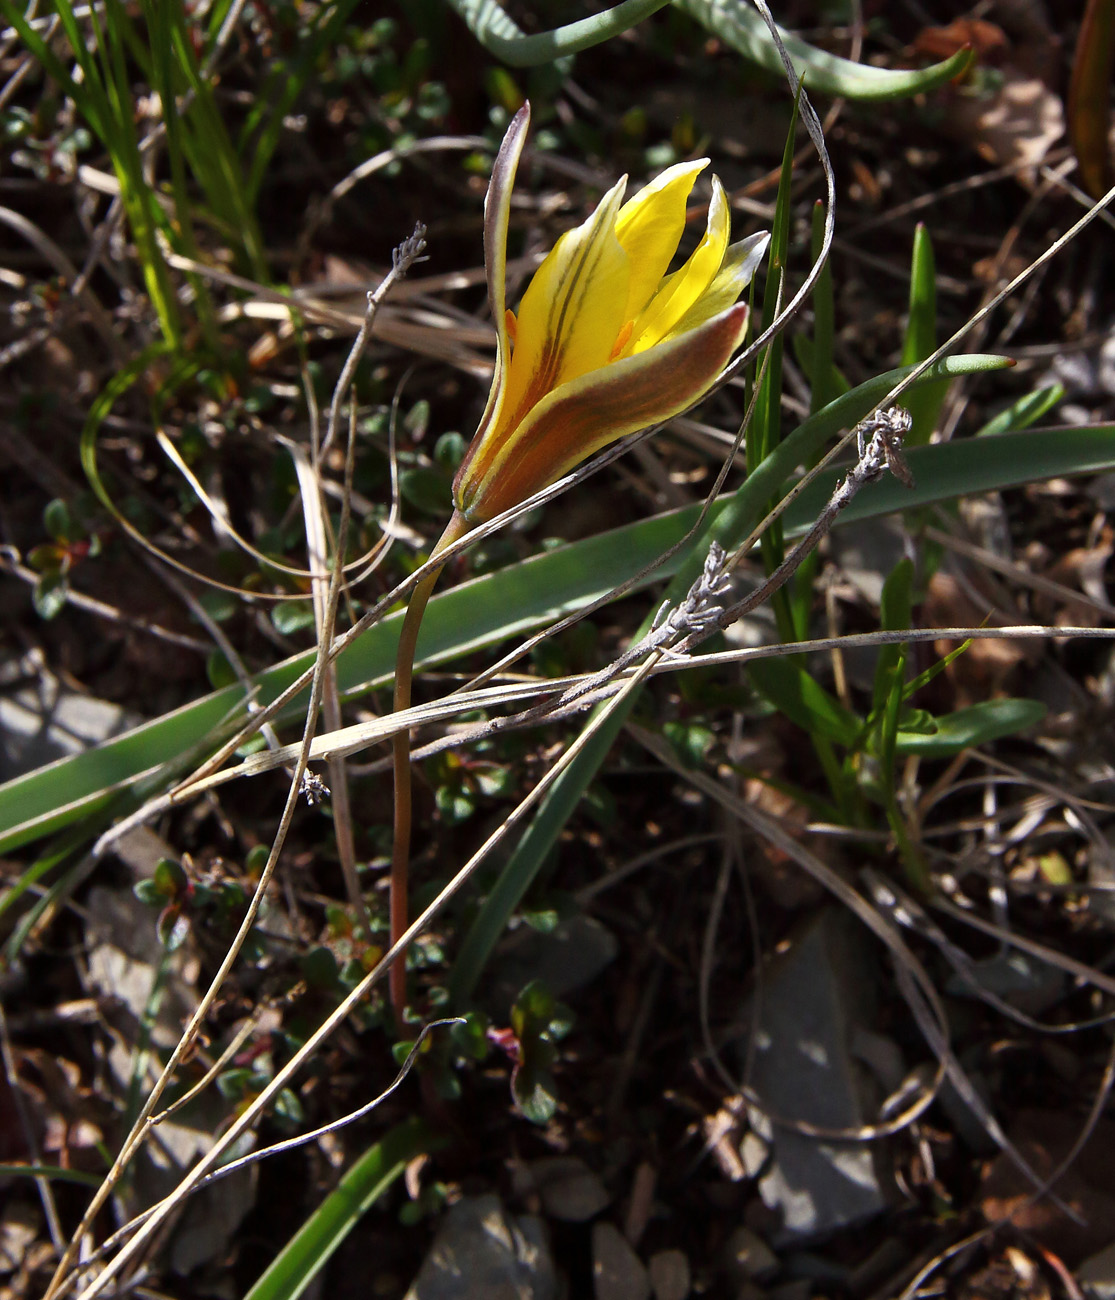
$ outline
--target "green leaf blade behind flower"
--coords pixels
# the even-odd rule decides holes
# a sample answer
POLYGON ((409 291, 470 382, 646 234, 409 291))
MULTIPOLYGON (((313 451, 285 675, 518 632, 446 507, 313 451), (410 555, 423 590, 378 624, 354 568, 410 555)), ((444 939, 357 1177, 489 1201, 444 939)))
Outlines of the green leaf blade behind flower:
MULTIPOLYGON (((417 651, 420 665, 441 663, 528 631, 602 597, 652 563, 692 527, 698 513, 694 508, 663 514, 561 547, 443 593, 432 600, 417 651)), ((202 697, 86 752, 68 757, 0 785, 0 852, 5 852, 103 810, 114 796, 168 780, 200 745, 212 746, 243 720, 243 692, 236 686, 202 697)), ((1025 482, 1115 469, 1115 429, 1106 426, 1014 433, 915 449, 909 458, 918 483, 913 492, 885 480, 860 495, 841 519, 863 518, 1025 482)), ((750 495, 764 502, 813 449, 863 416, 903 374, 895 370, 838 399, 794 432, 745 482, 743 491, 717 504, 710 524, 727 539, 747 533, 750 495)), ((390 679, 401 615, 393 615, 369 630, 337 660, 339 689, 354 697, 390 679)), ((313 662, 309 651, 258 674, 259 703, 272 700, 313 662)), ((706 540, 663 564, 647 582, 680 574, 683 595, 701 565, 708 545, 706 540)), ((1003 358, 975 355, 948 359, 929 373, 934 378, 987 371, 1005 365, 1003 358)), ((809 488, 788 512, 787 533, 800 531, 813 517, 827 486, 809 488)), ((305 700, 295 700, 285 718, 296 718, 305 700)), ((601 762, 612 738, 608 738, 597 759, 601 762)))

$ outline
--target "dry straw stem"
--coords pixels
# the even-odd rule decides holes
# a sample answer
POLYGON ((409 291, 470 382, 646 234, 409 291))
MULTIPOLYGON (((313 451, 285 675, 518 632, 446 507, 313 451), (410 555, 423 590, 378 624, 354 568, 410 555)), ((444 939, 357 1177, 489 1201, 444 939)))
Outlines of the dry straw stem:
MULTIPOLYGON (((1010 1218, 1014 1218, 1046 1196, 1072 1166, 1091 1136, 1106 1106, 1115 1085, 1115 1040, 1113 1040, 1103 1076, 1087 1117, 1070 1149, 1044 1182, 1011 1211, 1010 1218)), ((991 1238, 1001 1231, 1002 1224, 992 1224, 936 1254, 915 1272, 913 1278, 900 1294, 899 1300, 913 1300, 924 1292, 924 1285, 933 1274, 951 1259, 975 1245, 991 1238)), ((1074 1278, 1055 1255, 1046 1250, 1044 1257, 1047 1263, 1056 1268, 1070 1300, 1084 1300, 1074 1278)), ((1077 1214, 1069 1212, 1069 1217, 1080 1223, 1077 1214)))
MULTIPOLYGON (((941 1000, 927 972, 901 938, 892 922, 820 859, 787 833, 777 821, 702 772, 687 769, 663 740, 635 724, 627 724, 628 732, 675 774, 715 801, 795 862, 845 906, 884 943, 894 961, 898 986, 938 1064, 934 1080, 902 1114, 873 1125, 851 1130, 832 1130, 792 1120, 793 1128, 828 1140, 873 1140, 893 1133, 915 1121, 934 1102, 945 1077, 980 1120, 988 1135, 1031 1182, 1039 1195, 1050 1195, 1049 1184, 1030 1165, 1009 1140, 953 1054, 948 1041, 948 1021, 941 1000)), ((786 1126, 788 1119, 771 1113, 768 1104, 741 1087, 742 1094, 775 1122, 786 1126)), ((1052 1200, 1071 1218, 1078 1217, 1053 1195, 1052 1200)))
MULTIPOLYGON (((404 730, 450 722, 459 715, 567 692, 577 697, 567 706, 497 718, 452 733, 413 750, 413 759, 423 759, 512 729, 564 721, 613 696, 632 676, 634 669, 628 664, 622 671, 533 680, 523 680, 453 694, 406 710, 316 735, 310 747, 309 762, 325 762, 334 757, 349 757, 387 742, 404 730), (594 688, 587 694, 580 691, 586 684, 594 688)), ((949 641, 1033 639, 1062 640, 1081 638, 1115 640, 1115 628, 1060 625, 1015 625, 993 628, 981 626, 876 631, 708 653, 695 658, 679 653, 655 661, 649 673, 654 676, 729 665, 740 666, 759 659, 904 644, 949 641)), ((191 798, 238 779, 258 776, 289 765, 300 753, 300 744, 289 744, 271 752, 255 754, 190 783, 181 798, 191 798)), ((368 774, 386 770, 391 760, 384 758, 365 769, 368 774)), ((145 817, 153 815, 149 806, 141 811, 145 817)))
MULTIPOLYGON (((80 1295, 78 1300, 90 1300, 102 1293, 114 1277, 139 1256, 158 1228, 238 1139, 256 1122, 275 1098, 389 969, 392 963, 431 922, 451 898, 459 892, 490 853, 522 820, 589 743, 598 728, 607 720, 610 711, 641 686, 653 663, 653 657, 626 684, 609 707, 600 712, 495 832, 482 845, 427 908, 386 952, 377 965, 348 995, 313 1034, 180 1183, 173 1193, 156 1207, 132 1239, 80 1295)), ((63 1276, 61 1265, 47 1298, 56 1297, 63 1276)), ((182 1054, 177 1049, 162 1078, 166 1079, 182 1054)), ((190 1022, 194 1030, 200 1021, 201 1007, 190 1022)), ((67 1270, 73 1263, 72 1245, 65 1262, 67 1270)), ((283 832, 289 820, 286 816, 279 832, 283 832)), ((154 1107, 144 1107, 147 1115, 154 1107)))
MULTIPOLYGON (((288 1152, 332 1134, 366 1117, 397 1091, 411 1071, 429 1035, 436 1029, 462 1023, 462 1017, 435 1020, 423 1026, 394 1079, 380 1094, 354 1111, 318 1128, 260 1149, 228 1163, 205 1176, 192 1191, 199 1191, 239 1171, 280 1153, 288 1152)), ((83 1268, 100 1260, 127 1239, 130 1234, 149 1220, 166 1202, 160 1202, 137 1215, 133 1220, 113 1234, 95 1251, 82 1259, 83 1268)), ((207 1073, 206 1077, 178 1102, 150 1121, 152 1126, 160 1122, 197 1094, 200 1090, 231 1057, 254 1027, 254 1021, 249 1021, 217 1064, 207 1073)), ((72 1284, 66 1284, 59 1293, 72 1289, 72 1284)))
MULTIPOLYGON (((325 636, 315 660, 303 738, 274 842, 240 927, 210 985, 197 1006, 139 1114, 114 1163, 62 1257, 47 1292, 47 1300, 51 1300, 73 1262, 80 1243, 148 1130, 147 1123, 208 1013, 251 930, 277 864, 302 788, 310 744, 315 731, 330 659, 328 652, 342 586, 339 561, 331 573, 323 623, 325 636)), ((389 289, 392 281, 390 276, 369 296, 365 325, 354 344, 352 352, 358 356, 367 342, 379 302, 389 289)), ((418 231, 400 248, 394 271, 402 275, 421 250, 422 238, 418 231)), ((345 471, 346 482, 350 483, 355 455, 355 425, 350 425, 345 471)), ((344 537, 348 522, 348 496, 343 501, 340 535, 344 537)), ((356 361, 345 367, 338 385, 350 383, 356 361)))
MULTIPOLYGON (((999 294, 996 300, 991 303, 987 304, 983 311, 990 312, 1004 297, 1015 289, 1020 284, 1027 274, 1031 273, 1040 265, 1049 259, 1068 239, 1072 237, 1086 226, 1091 219, 1093 219, 1100 205, 1097 205, 1097 208, 1075 225, 1070 231, 1039 259, 1037 263, 1022 276, 1018 277, 999 294)), ((224 762, 232 751, 258 725, 258 719, 255 719, 241 735, 232 742, 230 746, 224 748, 219 755, 214 756, 202 771, 207 771, 212 772, 224 762)), ((342 649, 345 645, 349 643, 349 639, 357 636, 364 626, 368 626, 373 620, 379 616, 382 611, 383 603, 375 610, 370 612, 368 616, 355 628, 344 638, 340 638, 334 643, 334 647, 328 652, 328 657, 331 658, 342 649)), ((520 509, 508 513, 515 515, 521 513, 537 504, 539 500, 544 499, 548 500, 557 495, 567 484, 556 484, 545 493, 539 494, 539 498, 524 504, 520 509)), ((648 661, 639 671, 637 675, 624 685, 623 691, 634 689, 634 683, 641 681, 643 677, 649 674, 656 665, 651 661, 648 661)), ((404 938, 407 943, 412 937, 419 932, 433 914, 431 911, 419 918, 410 928, 404 938)), ((919 371, 929 364, 938 357, 944 354, 961 336, 963 332, 960 332, 939 350, 936 355, 923 364, 919 371)), ((478 540, 480 536, 485 535, 488 531, 492 531, 501 526, 505 520, 501 519, 492 522, 490 529, 479 530, 471 535, 469 542, 478 540)), ((470 863, 458 878, 454 882, 451 888, 454 891, 462 885, 467 877, 467 872, 473 868, 474 863, 470 863)), ((611 454, 602 458, 590 468, 598 468, 600 463, 609 461, 623 449, 622 445, 611 454)), ((792 301, 788 310, 787 315, 801 305, 804 297, 804 290, 803 294, 798 296, 792 301)), ((896 388, 888 398, 887 401, 893 401, 905 388, 911 380, 907 380, 906 382, 896 388)), ((552 781, 558 769, 555 769, 548 779, 545 786, 540 786, 538 790, 528 797, 528 800, 537 796, 544 788, 548 788, 548 784, 552 781)), ((284 699, 272 706, 270 710, 264 712, 269 716, 273 716, 273 713, 278 711, 287 700, 284 699)), ((304 688, 307 680, 303 679, 297 686, 293 688, 286 698, 289 699, 298 691, 304 688)), ((274 1094, 271 1090, 260 1099, 261 1105, 266 1105, 274 1094)), ((347 1013, 349 1005, 347 1002, 339 1010, 337 1022, 347 1013)), ((123 1266, 123 1256, 111 1266, 114 1272, 123 1266)), ((100 1279, 94 1289, 86 1293, 90 1296, 98 1292, 102 1284, 100 1279)), ((1054 629, 1051 634, 1056 635, 1066 635, 1066 629, 1054 629)), ((830 201, 829 210, 829 228, 825 234, 831 235, 831 210, 832 206, 830 201)), ((769 341, 769 335, 765 335, 755 346, 760 346, 769 341)), ((408 586, 420 580, 422 574, 420 573, 412 576, 411 582, 408 586)), ((368 976, 367 987, 370 987, 371 980, 378 977, 376 972, 373 972, 372 976, 368 976)), ((188 785, 186 786, 180 786, 178 792, 179 798, 183 795, 188 785)), ((1082 629, 1080 634, 1091 635, 1095 633, 1090 629, 1082 629)), ((898 638, 907 640, 911 639, 910 634, 904 634, 898 638)), ((445 556, 439 557, 439 563, 448 558, 449 552, 447 552, 445 556)), ((935 631, 929 635, 937 636, 941 636, 942 632, 935 631)), ((129 1247, 130 1252, 134 1248, 138 1250, 138 1243, 133 1243, 133 1247, 129 1247)), ((245 1118, 244 1128, 252 1120, 245 1118)), ((282 1085, 277 1079, 275 1090, 282 1085)), ((285 1070, 282 1079, 284 1083, 287 1076, 285 1070)), ((523 810, 531 804, 528 803, 521 806, 523 810)), ((365 990, 365 986, 361 985, 361 993, 365 990)), ((831 175, 830 171, 826 167, 826 174, 831 175)), ((397 598, 397 594, 393 594, 391 599, 397 598)), ((191 1175, 190 1181, 191 1185, 194 1180, 191 1175)), ((439 900, 438 907, 443 900, 439 900)), ((521 811, 517 815, 522 816, 521 811)), ((585 732, 586 736, 591 733, 585 732)), ((243 1131, 241 1128, 236 1131, 243 1131)), ((808 127, 808 117, 806 118, 808 127)), ((808 287, 812 287, 810 282, 808 287)), ((401 950, 402 944, 399 945, 401 950)), ((462 545, 459 549, 463 549, 462 545)))

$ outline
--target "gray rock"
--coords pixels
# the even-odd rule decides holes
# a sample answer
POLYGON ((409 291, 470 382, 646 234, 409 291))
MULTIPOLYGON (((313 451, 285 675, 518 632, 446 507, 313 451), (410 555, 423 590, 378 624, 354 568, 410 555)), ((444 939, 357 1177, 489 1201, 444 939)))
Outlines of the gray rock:
POLYGON ((691 1282, 689 1264, 686 1255, 680 1250, 673 1249, 658 1252, 651 1256, 648 1262, 648 1273, 655 1300, 685 1300, 689 1294, 691 1282))
POLYGON ((609 1204, 610 1197, 600 1177, 578 1158, 560 1156, 533 1161, 529 1167, 531 1175, 546 1214, 552 1218, 566 1222, 585 1222, 594 1217, 609 1204))
POLYGON ((506 1213, 495 1194, 464 1198, 449 1210, 412 1286, 406 1294, 406 1300, 556 1300, 558 1289, 554 1267, 541 1222, 532 1216, 513 1217, 506 1213))
MULTIPOLYGON (((821 913, 802 931, 789 950, 775 958, 766 968, 752 1048, 752 1074, 748 1081, 758 1098, 778 1119, 803 1121, 829 1129, 851 1129, 874 1119, 880 1095, 855 1057, 853 1045, 857 1029, 872 1028, 873 974, 865 954, 871 941, 861 926, 845 911, 830 909, 821 913)), ((751 1108, 752 1125, 772 1149, 772 1162, 758 1181, 764 1204, 781 1212, 782 1228, 773 1238, 773 1245, 809 1241, 864 1221, 888 1208, 893 1198, 893 1181, 887 1149, 881 1144, 818 1139, 772 1123, 763 1110, 751 1108)))
POLYGON ((562 998, 592 983, 614 959, 618 951, 618 942, 608 929, 592 918, 577 914, 560 923, 550 934, 544 934, 522 925, 499 953, 494 964, 492 1004, 502 1010, 509 1008, 522 988, 532 980, 541 980, 555 997, 562 998))
POLYGON ((1077 1270, 1076 1279, 1090 1300, 1115 1300, 1115 1241, 1109 1246, 1087 1259, 1077 1270))
POLYGON ((779 1262, 774 1253, 762 1238, 746 1227, 740 1225, 730 1233, 721 1250, 722 1267, 731 1282, 738 1286, 743 1283, 768 1278, 778 1270, 779 1262))
POLYGON ((41 666, 34 681, 0 697, 0 780, 7 781, 51 762, 83 751, 134 726, 137 719, 116 704, 89 697, 67 689, 41 666))
POLYGON ((600 1222, 593 1226, 592 1240, 594 1287, 596 1300, 649 1300, 651 1292, 648 1274, 640 1259, 617 1228, 612 1223, 600 1222))

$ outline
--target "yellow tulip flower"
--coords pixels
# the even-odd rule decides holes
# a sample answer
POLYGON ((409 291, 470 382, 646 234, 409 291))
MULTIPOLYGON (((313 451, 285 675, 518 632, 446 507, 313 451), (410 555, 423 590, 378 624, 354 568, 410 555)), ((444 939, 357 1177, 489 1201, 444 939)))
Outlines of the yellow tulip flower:
MULTIPOLYGON (((711 389, 747 333, 747 306, 736 302, 763 257, 769 237, 764 233, 729 245, 730 205, 716 177, 704 237, 680 270, 668 273, 685 226, 687 200, 706 159, 670 167, 625 204, 626 176, 611 188, 585 223, 561 236, 536 272, 523 297, 517 316, 506 309, 506 244, 512 186, 529 125, 529 104, 511 122, 495 162, 485 205, 485 259, 490 303, 498 337, 495 374, 483 418, 453 483, 454 513, 431 555, 431 559, 474 528, 560 478, 588 456, 621 437, 662 422, 689 408, 711 389)), ((404 729, 394 737, 395 820, 390 887, 391 940, 394 945, 408 925, 408 869, 412 814, 409 735, 404 729)), ((434 569, 414 588, 400 632, 394 688, 394 711, 401 713, 410 707, 414 653, 423 612, 441 570, 434 569)), ((399 1025, 403 1025, 406 996, 405 964, 400 957, 391 968, 391 999, 399 1025)))
POLYGON ((532 278, 516 316, 505 304, 506 245, 511 191, 531 116, 526 104, 511 123, 496 160, 485 206, 485 256, 490 304, 499 339, 495 372, 485 414, 454 482, 454 503, 462 518, 474 527, 558 479, 587 457, 621 437, 666 420, 690 407, 710 390, 746 334, 747 306, 737 302, 764 254, 769 237, 765 232, 730 246, 730 209, 721 182, 715 176, 704 238, 679 270, 666 274, 683 232, 689 194, 707 159, 671 166, 625 204, 626 176, 610 189, 586 222, 561 236, 532 278))

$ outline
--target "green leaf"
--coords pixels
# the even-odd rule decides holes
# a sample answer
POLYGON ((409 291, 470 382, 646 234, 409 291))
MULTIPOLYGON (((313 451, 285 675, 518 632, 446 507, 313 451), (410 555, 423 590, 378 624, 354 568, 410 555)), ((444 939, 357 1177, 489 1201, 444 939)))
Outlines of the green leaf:
POLYGON ((291 635, 315 626, 315 619, 312 601, 307 600, 277 603, 271 610, 271 620, 277 631, 284 635, 291 635))
POLYGON ((1038 701, 1012 698, 984 702, 937 718, 936 733, 930 736, 899 731, 896 748, 899 755, 918 755, 930 758, 950 757, 965 748, 977 746, 1002 737, 1016 734, 1040 723, 1046 715, 1046 706, 1038 701))
MULTIPOLYGON (((904 365, 921 363, 935 351, 937 346, 937 322, 935 262, 932 244, 927 228, 919 222, 915 231, 911 270, 909 311, 901 358, 904 365)), ((903 401, 912 418, 912 429, 905 440, 907 448, 927 444, 935 428, 948 388, 947 380, 924 385, 904 396, 903 401)))
MULTIPOLYGON (((810 94, 839 96, 862 101, 893 100, 927 92, 946 84, 965 70, 972 61, 972 51, 964 49, 945 61, 920 70, 890 70, 852 62, 813 47, 779 26, 779 32, 787 52, 799 75, 803 74, 810 94)), ((675 7, 690 16, 748 59, 780 77, 784 75, 781 59, 762 17, 746 0, 674 0, 675 7)))
POLYGON ((183 913, 179 904, 173 903, 164 908, 157 921, 157 934, 160 942, 168 953, 173 953, 184 943, 189 933, 189 920, 183 913))
POLYGON ((441 435, 436 442, 433 455, 433 460, 450 479, 456 472, 467 450, 467 441, 460 432, 451 431, 441 435))
POLYGON ((426 513, 433 515, 445 515, 450 502, 450 486, 448 478, 441 470, 430 466, 413 466, 402 471, 399 476, 400 492, 405 501, 426 513))
POLYGON ((133 888, 133 893, 137 899, 147 905, 163 907, 166 901, 165 897, 152 878, 137 881, 133 888))
MULTIPOLYGON (((589 48, 619 34, 662 7, 665 0, 625 0, 598 14, 550 31, 526 36, 505 11, 493 0, 448 0, 487 51, 512 67, 538 66, 589 48)), ((805 72, 810 91, 862 100, 895 99, 929 91, 959 75, 971 61, 971 51, 964 49, 947 61, 919 71, 891 71, 851 62, 815 48, 779 28, 782 40, 799 73, 805 72)), ((674 5, 751 61, 782 77, 783 70, 777 49, 760 15, 741 0, 673 0, 674 5)))
MULTIPOLYGON (((814 414, 850 388, 834 364, 835 308, 831 260, 828 260, 819 274, 812 295, 814 324, 812 340, 801 334, 795 336, 795 350, 801 345, 799 356, 810 381, 810 413, 814 414)), ((820 257, 823 246, 825 215, 825 204, 819 200, 814 205, 812 217, 811 252, 814 262, 820 257)))
POLYGON ((541 980, 532 980, 521 989, 513 1005, 511 1013, 511 1026, 520 1041, 542 1032, 548 1025, 556 1004, 554 997, 546 985, 541 980))
POLYGON ((206 662, 206 674, 211 686, 218 691, 222 689, 233 685, 236 681, 236 675, 231 665, 222 652, 215 650, 208 655, 206 662))
POLYGON ((442 785, 437 788, 435 795, 435 802, 442 819, 450 826, 460 824, 472 816, 475 810, 475 801, 470 791, 463 787, 458 786, 442 785))
POLYGON ((184 870, 178 862, 164 857, 157 862, 153 875, 153 884, 163 899, 172 900, 182 895, 188 889, 188 879, 184 870))
POLYGON ((296 1300, 302 1294, 367 1211, 402 1174, 411 1160, 444 1147, 445 1140, 433 1134, 421 1120, 412 1118, 394 1127, 379 1141, 365 1151, 341 1179, 337 1187, 307 1219, 247 1293, 244 1300, 296 1300))
MULTIPOLYGON (((489 0, 448 0, 451 6, 470 28, 476 38, 488 52, 513 67, 535 66, 569 56, 620 34, 665 5, 669 0, 625 0, 602 12, 555 29, 526 36, 499 4, 489 0)), ((518 108, 517 102, 508 108, 518 108)))
POLYGON ((977 431, 976 437, 993 436, 1012 431, 1026 429, 1036 422, 1063 399, 1065 392, 1063 384, 1055 383, 1019 398, 977 431))
POLYGON ((779 711, 809 734, 819 733, 829 740, 847 747, 853 746, 862 728, 861 720, 846 708, 795 661, 783 658, 757 659, 749 665, 749 674, 754 684, 779 711))
POLYGON ((430 403, 424 398, 415 403, 403 420, 403 427, 411 436, 413 440, 418 441, 423 437, 428 427, 430 418, 430 403))
POLYGON ((524 1117, 536 1125, 544 1126, 552 1119, 557 1109, 556 1091, 552 1076, 546 1071, 534 1071, 521 1066, 513 1075, 513 1094, 517 1105, 524 1117))
POLYGON ((37 614, 43 619, 49 621, 58 615, 66 604, 69 588, 67 576, 56 569, 45 573, 39 578, 32 590, 32 603, 37 614))
POLYGON ((715 741, 715 734, 706 726, 696 723, 676 721, 664 723, 663 734, 685 766, 695 769, 701 767, 715 741))
POLYGON ((198 596, 198 602, 213 621, 219 624, 227 621, 234 617, 241 607, 241 602, 234 593, 207 586, 198 596))
POLYGON ((53 499, 44 509, 43 519, 46 532, 57 542, 66 543, 73 541, 77 535, 69 508, 65 501, 58 499, 53 499))
MULTIPOLYGON (((880 607, 880 622, 883 630, 896 631, 911 627, 914 566, 910 558, 904 558, 894 568, 884 584, 880 607)), ((902 653, 901 645, 884 645, 879 648, 874 681, 873 712, 883 707, 892 684, 894 669, 902 653)))
POLYGON ((304 955, 301 960, 302 973, 308 987, 319 990, 328 990, 336 987, 339 977, 339 969, 336 957, 328 947, 317 946, 304 955))

